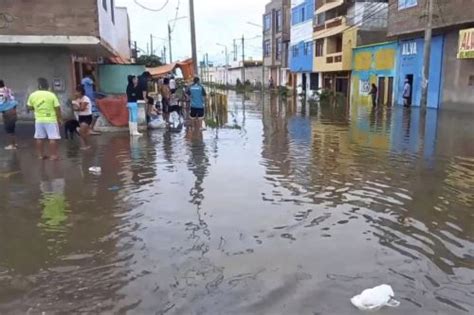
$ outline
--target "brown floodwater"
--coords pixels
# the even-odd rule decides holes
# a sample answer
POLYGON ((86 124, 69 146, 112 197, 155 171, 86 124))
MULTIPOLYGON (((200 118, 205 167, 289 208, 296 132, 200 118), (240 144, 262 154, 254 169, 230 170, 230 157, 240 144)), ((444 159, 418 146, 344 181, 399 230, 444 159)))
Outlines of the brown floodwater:
MULTIPOLYGON (((105 313, 160 314, 360 314, 350 303, 350 298, 364 289, 385 283, 392 286, 401 305, 395 309, 384 309, 375 314, 474 314, 474 115, 429 111, 423 120, 419 111, 400 108, 373 110, 363 106, 311 106, 272 97, 262 103, 257 96, 243 98, 232 93, 224 127, 197 133, 156 131, 132 142, 126 134, 111 134, 94 137, 92 151, 80 152, 77 141, 62 141, 60 162, 38 161, 34 156, 31 125, 18 125, 21 147, 17 152, 0 151, 0 314, 105 313), (100 166, 103 172, 96 176, 87 170, 92 166, 100 166)), ((6 143, 2 132, 0 144, 6 143)))

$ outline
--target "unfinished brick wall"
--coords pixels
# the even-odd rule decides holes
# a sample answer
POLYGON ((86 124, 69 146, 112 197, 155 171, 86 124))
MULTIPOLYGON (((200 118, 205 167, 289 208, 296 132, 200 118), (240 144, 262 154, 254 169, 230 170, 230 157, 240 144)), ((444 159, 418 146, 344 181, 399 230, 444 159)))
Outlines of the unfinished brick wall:
MULTIPOLYGON (((388 36, 394 36, 423 31, 427 21, 427 0, 417 0, 417 6, 410 8, 399 10, 398 4, 400 0, 389 0, 388 36)), ((434 0, 434 28, 441 28, 456 25, 460 25, 474 23, 474 0, 434 0)))
POLYGON ((99 36, 97 5, 97 0, 1 0, 0 13, 0 35, 46 35, 99 36))

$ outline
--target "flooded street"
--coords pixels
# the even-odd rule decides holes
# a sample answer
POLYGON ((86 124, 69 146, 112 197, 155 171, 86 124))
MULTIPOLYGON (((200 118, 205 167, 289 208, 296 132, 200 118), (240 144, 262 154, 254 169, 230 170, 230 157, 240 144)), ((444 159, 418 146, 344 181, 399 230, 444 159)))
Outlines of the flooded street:
POLYGON ((258 96, 243 97, 232 94, 229 98, 227 127, 196 133, 155 131, 133 142, 127 134, 108 134, 94 138, 94 149, 80 153, 78 143, 62 141, 60 162, 38 161, 34 156, 31 125, 18 125, 21 148, 16 152, 0 151, 0 314, 80 313, 183 314, 359 314, 349 300, 364 289, 385 283, 392 286, 401 305, 394 309, 385 309, 374 314, 474 314, 474 116, 459 113, 428 111, 424 124, 419 111, 400 108, 373 110, 367 107, 303 106, 269 97, 262 105, 258 96), (101 166, 101 175, 89 174, 90 166, 101 166))

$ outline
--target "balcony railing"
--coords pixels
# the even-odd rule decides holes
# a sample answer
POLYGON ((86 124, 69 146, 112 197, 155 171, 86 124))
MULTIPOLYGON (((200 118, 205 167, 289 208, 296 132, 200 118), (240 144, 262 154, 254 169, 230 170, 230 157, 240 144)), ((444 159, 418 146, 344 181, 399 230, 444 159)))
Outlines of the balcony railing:
POLYGON ((334 18, 327 21, 326 20, 324 24, 316 25, 313 28, 313 32, 318 32, 326 29, 330 29, 338 26, 345 25, 346 23, 346 18, 342 16, 341 16, 334 18))

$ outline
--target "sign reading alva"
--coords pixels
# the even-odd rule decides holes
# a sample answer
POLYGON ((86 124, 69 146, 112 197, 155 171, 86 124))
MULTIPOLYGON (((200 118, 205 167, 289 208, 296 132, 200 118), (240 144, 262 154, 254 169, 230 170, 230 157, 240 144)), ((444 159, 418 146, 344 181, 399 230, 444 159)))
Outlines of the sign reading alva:
POLYGON ((473 58, 474 60, 474 28, 470 28, 472 29, 461 30, 459 36, 459 40, 458 59, 466 59, 473 58))

